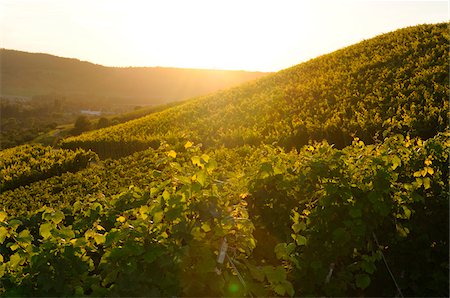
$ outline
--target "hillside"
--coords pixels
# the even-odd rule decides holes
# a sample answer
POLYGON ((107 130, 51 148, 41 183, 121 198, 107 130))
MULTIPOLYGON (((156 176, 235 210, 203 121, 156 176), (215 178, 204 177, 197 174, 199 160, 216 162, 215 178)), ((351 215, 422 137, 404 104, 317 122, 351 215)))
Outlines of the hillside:
POLYGON ((286 296, 325 297, 449 297, 449 170, 450 135, 447 120, 449 110, 448 23, 410 27, 388 33, 237 87, 187 101, 138 119, 62 140, 60 147, 22 146, 2 151, 4 162, 0 167, 5 191, 0 194, 0 296, 129 296, 261 297, 286 296))
POLYGON ((119 154, 111 151, 116 149, 124 153, 151 146, 156 146, 163 140, 172 143, 193 140, 208 146, 221 146, 234 147, 246 144, 257 145, 261 143, 271 144, 275 142, 286 148, 299 148, 312 140, 327 140, 340 148, 350 144, 355 135, 368 143, 396 133, 427 138, 447 128, 449 86, 447 46, 449 42, 447 24, 430 26, 421 26, 404 29, 377 37, 329 54, 236 88, 192 100, 184 104, 126 124, 65 140, 62 146, 70 148, 83 147, 92 149, 105 156, 113 156, 119 154), (103 152, 103 142, 111 152, 103 152))
POLYGON ((132 100, 132 104, 156 104, 172 102, 209 93, 261 77, 266 73, 255 72, 184 69, 153 67, 132 67, 124 68, 106 67, 75 59, 63 58, 45 54, 24 52, 5 49, 0 49, 1 67, 1 95, 33 96, 37 95, 56 94, 98 97, 107 97, 132 100))

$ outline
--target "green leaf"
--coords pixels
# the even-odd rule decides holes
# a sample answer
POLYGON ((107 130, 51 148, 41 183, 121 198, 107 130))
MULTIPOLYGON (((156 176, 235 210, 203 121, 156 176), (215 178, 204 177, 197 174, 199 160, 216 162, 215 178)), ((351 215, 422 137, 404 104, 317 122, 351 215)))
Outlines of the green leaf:
POLYGON ((207 172, 211 174, 217 167, 218 165, 216 161, 211 159, 206 165, 207 172))
POLYGON ((53 230, 53 225, 50 223, 45 223, 41 225, 39 229, 40 235, 45 239, 49 238, 52 234, 51 233, 52 228, 53 230))
POLYGON ((51 220, 56 224, 60 223, 65 217, 63 212, 61 211, 56 211, 52 216, 51 220))
POLYGON ((8 247, 13 251, 17 250, 17 249, 21 247, 16 243, 13 244, 8 247))
POLYGON ((408 219, 410 218, 412 211, 406 206, 402 206, 402 210, 403 208, 405 218, 408 219))
POLYGON ((292 228, 295 233, 297 233, 301 231, 306 230, 306 224, 302 221, 297 223, 296 223, 292 225, 292 228))
POLYGON ((360 218, 362 215, 361 209, 360 209, 356 207, 351 207, 349 211, 350 216, 353 218, 360 218))
POLYGON ((333 239, 338 242, 346 242, 350 237, 347 231, 343 228, 339 228, 333 231, 333 239))
POLYGON ((287 256, 288 258, 287 249, 287 244, 285 243, 280 243, 275 246, 274 251, 276 255, 277 259, 286 259, 287 256))
POLYGON ((17 267, 21 261, 21 258, 19 254, 18 253, 14 253, 16 254, 11 255, 9 263, 10 265, 13 269, 17 267))
POLYGON ((9 226, 14 230, 18 227, 23 224, 22 221, 21 221, 17 219, 11 219, 13 220, 9 220, 9 226))
POLYGON ((299 246, 306 245, 307 243, 307 238, 305 236, 299 235, 294 235, 295 237, 294 239, 299 246))
POLYGON ((401 159, 397 156, 392 156, 391 162, 392 160, 392 164, 391 166, 392 170, 394 170, 401 165, 401 159))
POLYGON ((286 280, 287 276, 287 274, 285 270, 282 266, 279 266, 274 268, 270 266, 265 266, 263 270, 264 270, 266 276, 268 281, 272 284, 280 283, 281 282, 286 280))
POLYGON ((356 277, 356 286, 361 289, 364 289, 368 287, 371 281, 369 275, 365 274, 358 274, 356 277))
POLYGON ((274 288, 274 290, 278 295, 283 296, 285 295, 286 291, 285 287, 281 284, 277 284, 274 288))
POLYGON ((409 233, 409 229, 400 225, 401 224, 396 224, 396 228, 398 232, 401 237, 407 237, 407 236, 409 233))
POLYGON ((431 186, 431 179, 428 177, 424 178, 423 179, 423 183, 424 189, 429 189, 431 186))
POLYGON ((4 262, 2 260, 0 263, 0 277, 1 279, 4 275, 6 271, 6 264, 2 263, 4 262))
POLYGON ((170 193, 166 190, 165 189, 162 195, 164 199, 164 200, 168 201, 170 198, 170 193))
POLYGON ((105 243, 106 237, 105 235, 99 234, 95 234, 94 236, 94 240, 97 245, 105 243))
POLYGON ((194 227, 191 232, 191 235, 197 240, 202 240, 205 236, 206 234, 204 232, 203 233, 199 227, 194 227))
POLYGON ((191 160, 193 164, 193 165, 203 168, 203 163, 202 165, 201 158, 198 156, 194 156, 190 158, 192 159, 191 160))
POLYGON ((200 184, 203 188, 205 185, 206 181, 206 177, 207 177, 204 171, 198 171, 196 174, 196 179, 200 184))
POLYGON ((0 244, 4 244, 3 243, 5 240, 8 234, 9 234, 7 229, 4 227, 0 227, 0 244))
POLYGON ((164 216, 164 212, 162 211, 157 211, 159 212, 155 212, 153 216, 153 223, 156 224, 160 223, 162 220, 164 216))
POLYGON ((149 207, 146 205, 144 205, 140 207, 139 212, 141 216, 142 219, 144 220, 148 218, 149 207))
POLYGON ((157 259, 161 256, 163 255, 163 250, 162 250, 158 248, 150 248, 150 249, 146 251, 146 252, 143 256, 144 261, 148 263, 152 263, 153 261, 157 259))
POLYGON ((285 281, 282 283, 287 293, 290 297, 293 297, 295 293, 293 286, 290 281, 285 281))
POLYGON ((371 274, 375 271, 376 267, 374 263, 370 261, 363 261, 361 264, 361 268, 366 272, 370 274, 371 274))
POLYGON ((18 242, 29 243, 33 240, 33 237, 31 235, 29 230, 25 229, 26 230, 21 231, 18 236, 17 239, 18 242))
POLYGON ((211 231, 210 225, 207 223, 203 223, 201 227, 201 228, 204 232, 208 232, 211 231))
POLYGON ((261 179, 263 179, 268 178, 272 173, 273 175, 273 169, 271 164, 266 162, 261 165, 260 170, 259 169, 261 179))
POLYGON ((250 272, 253 278, 260 282, 263 282, 265 277, 264 272, 259 268, 255 266, 248 266, 250 270, 250 272))

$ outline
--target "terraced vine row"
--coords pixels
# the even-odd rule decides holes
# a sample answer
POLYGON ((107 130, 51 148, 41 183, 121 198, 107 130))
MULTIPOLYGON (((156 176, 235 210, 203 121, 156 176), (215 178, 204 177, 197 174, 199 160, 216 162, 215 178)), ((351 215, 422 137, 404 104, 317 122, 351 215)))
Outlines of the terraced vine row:
MULTIPOLYGON (((3 264, 0 269, 5 295, 138 295, 143 292, 158 296, 177 295, 265 295, 348 295, 382 293, 393 294, 397 291, 385 268, 383 257, 387 260, 404 294, 442 295, 448 292, 447 274, 448 228, 436 229, 436 224, 449 217, 444 208, 448 203, 448 165, 449 134, 443 134, 426 141, 395 136, 378 145, 365 145, 359 140, 341 151, 325 143, 307 146, 299 151, 286 152, 278 147, 242 148, 239 153, 227 149, 207 152, 188 141, 186 148, 175 150, 167 144, 157 150, 128 157, 148 164, 136 170, 151 173, 148 184, 140 182, 142 189, 133 186, 119 194, 98 195, 79 193, 74 201, 62 203, 54 200, 54 205, 17 216, 1 212, 0 235, 3 264), (223 165, 218 161, 232 151, 236 160, 223 165), (433 253, 423 260, 417 260, 414 253, 424 254, 431 249, 433 253), (223 260, 220 256, 226 240, 228 245, 223 260), (435 264, 427 270, 422 267, 426 264, 435 264)), ((114 176, 99 181, 103 184, 115 180, 114 176)))
POLYGON ((1 176, 0 187, 1 191, 12 189, 54 176, 60 175, 66 172, 75 172, 86 167, 90 162, 94 162, 98 160, 97 155, 93 152, 80 149, 74 151, 61 149, 55 149, 49 146, 46 147, 38 144, 33 145, 24 145, 0 151, 0 178, 1 176))

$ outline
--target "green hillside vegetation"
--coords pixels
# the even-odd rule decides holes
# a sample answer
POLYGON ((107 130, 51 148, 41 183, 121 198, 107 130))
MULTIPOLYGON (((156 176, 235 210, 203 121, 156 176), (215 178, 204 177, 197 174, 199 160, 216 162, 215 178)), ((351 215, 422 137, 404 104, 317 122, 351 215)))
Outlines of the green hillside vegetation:
POLYGON ((0 190, 3 191, 25 185, 29 184, 35 181, 40 180, 67 172, 74 172, 87 166, 89 162, 93 162, 98 159, 97 155, 91 151, 87 152, 81 149, 74 151, 59 149, 55 149, 37 144, 35 145, 24 145, 1 151, 0 152, 0 190))
POLYGON ((261 77, 265 73, 257 72, 210 70, 183 69, 155 67, 129 67, 125 68, 107 67, 73 59, 59 57, 46 54, 30 53, 5 49, 0 50, 1 59, 2 95, 13 95, 30 96, 51 94, 74 95, 81 95, 91 97, 105 97, 118 100, 123 103, 130 103, 130 99, 136 104, 158 104, 181 100, 208 93, 261 77))
POLYGON ((312 140, 327 140, 340 148, 350 144, 355 135, 368 144, 387 136, 398 133, 428 138, 447 128, 449 87, 448 80, 448 32, 446 23, 438 26, 424 26, 405 29, 378 37, 318 58, 237 88, 193 100, 185 104, 123 125, 65 140, 61 146, 69 148, 83 147, 93 149, 103 156, 116 156, 152 146, 157 147, 162 140, 172 143, 194 140, 209 147, 220 146, 233 147, 248 144, 252 145, 277 143, 285 148, 299 148, 312 140))
POLYGON ((197 98, 138 119, 62 140, 63 153, 73 149, 94 150, 102 159, 74 172, 57 173, 0 193, 0 293, 6 296, 217 296, 237 297, 274 296, 449 296, 449 183, 450 132, 448 126, 448 23, 406 28, 365 41, 236 88, 197 98))

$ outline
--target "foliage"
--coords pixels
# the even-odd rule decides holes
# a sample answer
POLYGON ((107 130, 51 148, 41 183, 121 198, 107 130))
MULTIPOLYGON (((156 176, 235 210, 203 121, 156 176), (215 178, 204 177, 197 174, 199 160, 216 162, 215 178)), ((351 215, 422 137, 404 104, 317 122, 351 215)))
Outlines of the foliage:
POLYGON ((398 133, 427 139, 447 128, 449 87, 448 80, 448 24, 414 26, 383 35, 317 58, 239 87, 192 100, 180 105, 127 123, 64 140, 61 145, 66 148, 83 148, 95 150, 101 157, 116 157, 149 147, 157 148, 161 141, 181 145, 188 140, 202 143, 208 147, 225 146, 231 149, 246 144, 255 145, 276 143, 286 149, 300 148, 311 140, 320 141, 324 139, 340 148, 350 145, 355 135, 368 144, 398 133))
MULTIPOLYGON (((449 208, 449 163, 450 133, 444 120, 448 112, 447 52, 448 33, 444 24, 419 26, 394 32, 313 60, 251 84, 191 101, 127 123, 64 140, 65 148, 91 148, 102 156, 117 158, 101 160, 75 173, 66 173, 3 192, 0 201, 0 275, 0 293, 8 296, 254 296, 449 296, 449 208)), ((15 171, 21 174, 24 164, 15 171)))
POLYGON ((74 124, 74 127, 72 131, 72 134, 77 135, 89 130, 91 130, 90 129, 92 125, 89 119, 84 115, 80 115, 76 120, 74 124))
MULTIPOLYGON (((448 225, 441 226, 448 220, 448 162, 449 136, 448 132, 426 142, 398 136, 388 139, 383 144, 366 146, 358 139, 343 150, 337 150, 325 143, 306 147, 299 152, 285 154, 276 148, 266 148, 257 154, 259 158, 264 154, 258 171, 250 179, 249 213, 257 230, 268 230, 262 237, 256 237, 257 242, 274 236, 278 241, 274 248, 276 256, 288 262, 295 280, 294 285, 302 295, 351 296, 360 295, 361 291, 370 296, 392 295, 397 291, 381 260, 384 253, 405 295, 412 296, 448 296, 448 247, 448 225), (421 260, 418 255, 427 257, 421 260)), ((264 258, 273 259, 270 248, 266 246, 264 258)))
MULTIPOLYGON (((100 193, 98 188, 87 188, 91 195, 82 192, 83 185, 72 190, 76 200, 63 201, 46 197, 54 209, 42 209, 7 219, 9 223, 20 219, 22 228, 29 230, 34 239, 47 239, 52 245, 36 242, 32 255, 20 254, 20 271, 5 269, 5 288, 27 295, 138 295, 144 290, 156 296, 179 295, 275 295, 392 295, 397 291, 381 260, 384 254, 405 295, 446 295, 448 290, 448 227, 436 230, 435 225, 448 219, 448 196, 447 173, 449 137, 447 133, 425 141, 397 135, 377 145, 366 145, 357 138, 351 146, 338 150, 325 143, 306 146, 299 151, 285 152, 281 148, 269 146, 237 150, 221 149, 204 153, 200 146, 187 141, 185 148, 175 150, 167 145, 116 161, 107 161, 117 166, 130 163, 129 168, 118 168, 123 176, 130 175, 134 164, 145 164, 132 175, 142 189, 133 186, 118 195, 100 193), (226 260, 223 265, 216 262, 224 238, 228 240, 230 261, 226 260), (55 214, 64 219, 53 225, 42 212, 55 214), (56 267, 66 262, 74 267, 74 272, 63 274, 57 270, 67 270, 66 266, 56 267), (47 265, 36 265, 41 258, 53 265, 49 273, 47 265), (66 241, 61 241, 61 230, 68 234, 66 241), (418 260, 417 253, 428 257, 418 260), (79 246, 74 252, 75 242, 79 246)), ((9 269, 15 253, 18 234, 1 251, 9 269)), ((119 174, 101 176, 102 168, 96 168, 100 184, 109 183, 103 190, 120 189, 114 182, 119 174)), ((61 188, 66 189, 72 178, 67 178, 61 188)), ((41 181, 33 187, 41 188, 41 181)))
POLYGON ((73 151, 61 149, 54 149, 51 147, 45 147, 41 145, 25 145, 0 151, 0 174, 1 180, 0 189, 3 191, 26 185, 36 181, 43 180, 53 176, 60 175, 66 172, 75 172, 85 167, 91 162, 98 160, 97 155, 93 152, 80 149, 73 151))

